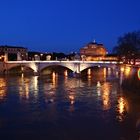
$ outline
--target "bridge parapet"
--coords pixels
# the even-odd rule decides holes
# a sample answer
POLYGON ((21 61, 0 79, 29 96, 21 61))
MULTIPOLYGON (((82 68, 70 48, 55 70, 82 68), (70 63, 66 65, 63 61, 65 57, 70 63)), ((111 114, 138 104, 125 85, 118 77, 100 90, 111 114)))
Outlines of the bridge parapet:
POLYGON ((4 68, 2 69, 10 70, 12 68, 20 66, 27 67, 31 68, 34 72, 39 72, 39 73, 44 69, 47 67, 52 66, 60 66, 65 67, 76 73, 79 73, 84 70, 90 67, 106 67, 115 68, 118 63, 115 61, 111 62, 105 61, 8 61, 4 63, 4 68))

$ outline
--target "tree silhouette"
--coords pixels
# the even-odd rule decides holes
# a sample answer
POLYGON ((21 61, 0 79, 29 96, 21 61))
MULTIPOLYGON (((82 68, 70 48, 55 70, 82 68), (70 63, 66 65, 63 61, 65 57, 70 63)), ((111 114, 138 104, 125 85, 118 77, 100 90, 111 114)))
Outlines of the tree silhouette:
POLYGON ((140 31, 133 31, 135 32, 131 32, 124 34, 124 36, 118 38, 117 44, 118 45, 114 47, 113 51, 118 55, 120 59, 126 61, 124 62, 129 63, 133 61, 135 64, 135 60, 138 56, 139 58, 140 52, 140 31))

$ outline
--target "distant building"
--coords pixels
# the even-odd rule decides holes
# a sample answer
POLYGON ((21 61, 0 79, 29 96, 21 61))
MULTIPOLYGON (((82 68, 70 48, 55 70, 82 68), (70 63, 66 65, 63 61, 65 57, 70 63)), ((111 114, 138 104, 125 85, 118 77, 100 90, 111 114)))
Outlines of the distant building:
POLYGON ((28 58, 28 52, 27 48, 14 46, 0 46, 0 61, 14 61, 27 60, 28 58))
POLYGON ((80 49, 80 53, 82 60, 86 60, 90 61, 95 60, 101 60, 106 56, 107 52, 107 51, 103 44, 99 44, 94 41, 95 42, 91 42, 89 43, 84 47, 80 49))

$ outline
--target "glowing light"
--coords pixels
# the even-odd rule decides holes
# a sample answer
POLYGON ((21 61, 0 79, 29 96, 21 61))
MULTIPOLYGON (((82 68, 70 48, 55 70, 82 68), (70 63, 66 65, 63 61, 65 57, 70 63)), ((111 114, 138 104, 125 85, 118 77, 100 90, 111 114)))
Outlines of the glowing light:
POLYGON ((88 81, 91 81, 92 76, 90 75, 86 76, 88 77, 88 81))
POLYGON ((54 71, 52 74, 52 78, 53 86, 55 87, 57 83, 57 76, 58 76, 54 71))
POLYGON ((70 104, 69 111, 72 112, 75 110, 74 106, 75 100, 75 96, 73 95, 69 95, 68 97, 70 101, 70 104))
POLYGON ((108 83, 104 83, 106 84, 102 85, 102 92, 103 92, 102 96, 103 106, 103 110, 107 110, 110 109, 111 106, 110 101, 109 94, 110 96, 110 85, 108 83))
POLYGON ((34 95, 37 99, 38 93, 38 76, 34 76, 33 80, 34 86, 34 95))
POLYGON ((116 74, 117 78, 119 74, 117 70, 116 74))
POLYGON ((124 111, 124 107, 125 105, 124 100, 121 96, 118 102, 119 102, 119 112, 121 115, 124 111))
POLYGON ((106 78, 106 68, 103 69, 104 78, 106 78))
POLYGON ((121 69, 121 72, 124 72, 124 67, 121 67, 120 71, 121 69))
POLYGON ((137 72, 138 78, 140 81, 140 67, 137 72))
POLYGON ((103 108, 104 110, 108 110, 110 107, 109 92, 108 94, 108 92, 104 92, 102 99, 103 97, 103 108))
POLYGON ((22 66, 21 69, 22 73, 24 69, 22 66))
POLYGON ((73 105, 75 101, 74 102, 75 98, 74 95, 69 95, 69 97, 71 105, 73 105))
POLYGON ((97 87, 101 87, 101 84, 99 80, 97 83, 97 87))
POLYGON ((101 96, 101 88, 99 87, 97 87, 97 95, 100 96, 101 96))
POLYGON ((56 77, 56 75, 54 71, 52 74, 52 78, 55 79, 56 77))
POLYGON ((27 82, 25 85, 25 95, 26 99, 29 99, 29 84, 27 82))
POLYGON ((108 68, 108 74, 111 75, 111 68, 108 68))
POLYGON ((6 96, 6 92, 7 88, 6 85, 6 81, 2 78, 0 78, 0 100, 4 100, 5 96, 6 96))
POLYGON ((91 75, 91 69, 88 69, 87 74, 90 75, 91 75))
POLYGON ((21 98, 24 98, 29 99, 29 79, 23 78, 25 77, 21 75, 21 78, 19 82, 21 83, 21 86, 19 86, 19 93, 21 98))
POLYGON ((118 99, 118 103, 117 107, 118 113, 119 113, 117 117, 119 121, 123 121, 125 116, 126 109, 128 109, 128 107, 127 103, 124 98, 125 97, 121 97, 118 99))
POLYGON ((24 77, 24 73, 22 73, 21 76, 22 80, 24 77))
POLYGON ((38 76, 34 76, 34 84, 35 90, 39 88, 37 88, 38 86, 38 76))
POLYGON ((38 70, 37 66, 33 61, 30 65, 30 66, 34 71, 35 72, 39 71, 38 70))
POLYGON ((68 77, 66 76, 68 76, 68 71, 66 69, 64 72, 64 76, 68 77))
POLYGON ((3 100, 4 99, 6 95, 5 90, 0 90, 0 100, 3 100))
POLYGON ((135 62, 135 65, 140 65, 140 62, 135 62))
POLYGON ((130 75, 131 67, 126 67, 125 70, 125 74, 126 76, 130 75))

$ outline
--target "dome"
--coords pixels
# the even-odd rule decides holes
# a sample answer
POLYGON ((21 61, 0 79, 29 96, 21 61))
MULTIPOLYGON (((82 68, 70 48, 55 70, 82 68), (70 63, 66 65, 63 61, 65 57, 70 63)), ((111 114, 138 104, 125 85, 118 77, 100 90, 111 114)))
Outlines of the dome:
POLYGON ((107 52, 103 44, 99 44, 94 41, 95 42, 89 42, 85 47, 80 49, 80 53, 81 55, 92 56, 104 56, 108 53, 107 52))

